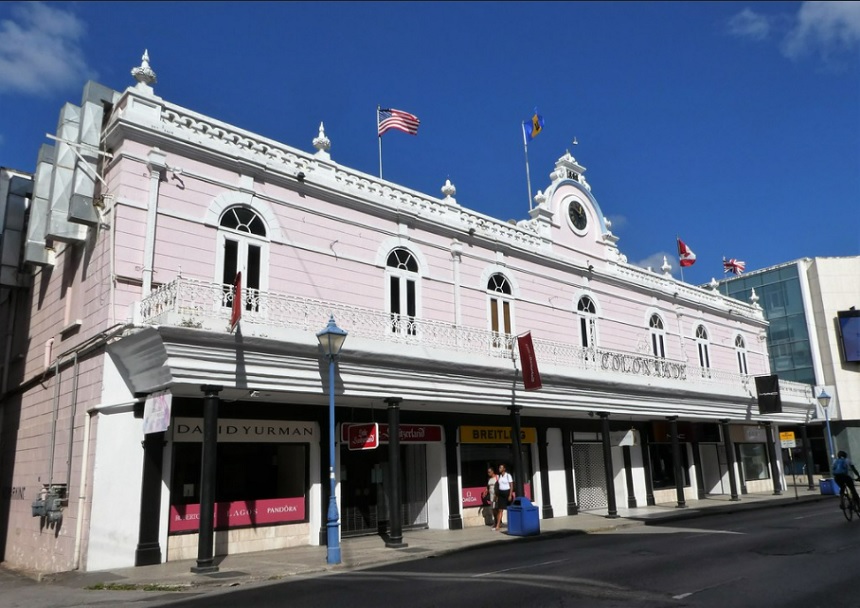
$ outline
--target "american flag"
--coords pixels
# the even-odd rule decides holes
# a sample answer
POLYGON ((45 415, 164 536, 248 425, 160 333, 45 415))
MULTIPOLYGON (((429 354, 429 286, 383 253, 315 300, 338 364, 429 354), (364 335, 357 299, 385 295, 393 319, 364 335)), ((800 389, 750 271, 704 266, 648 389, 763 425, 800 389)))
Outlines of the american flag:
POLYGON ((412 135, 417 135, 418 128, 420 123, 419 119, 414 115, 407 112, 388 108, 389 109, 378 108, 378 136, 381 136, 389 130, 394 129, 402 131, 412 135))
POLYGON ((724 273, 732 273, 736 275, 742 274, 745 270, 745 262, 743 261, 732 258, 727 260, 723 258, 724 273))

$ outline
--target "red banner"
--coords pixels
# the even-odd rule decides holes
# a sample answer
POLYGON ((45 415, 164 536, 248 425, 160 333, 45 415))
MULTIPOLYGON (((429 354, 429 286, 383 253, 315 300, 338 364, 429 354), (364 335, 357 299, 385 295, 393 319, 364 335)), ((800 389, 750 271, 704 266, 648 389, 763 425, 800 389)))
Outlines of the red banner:
MULTIPOLYGON (((305 497, 253 500, 216 503, 214 517, 215 529, 226 529, 238 527, 301 521, 306 521, 305 506, 305 497)), ((199 527, 200 503, 182 505, 171 505, 170 510, 169 533, 192 531, 197 531, 199 527)))
POLYGON ((530 331, 517 337, 522 369, 524 386, 526 391, 539 390, 542 385, 530 331))
MULTIPOLYGON (((417 443, 442 442, 442 427, 437 425, 427 425, 401 424, 399 430, 399 439, 401 443, 417 443)), ((379 443, 388 443, 389 439, 389 425, 380 423, 378 426, 379 430, 379 443)), ((342 423, 341 428, 341 442, 349 442, 350 427, 354 426, 365 426, 352 423, 342 423)))
POLYGON ((241 272, 237 272, 234 282, 234 287, 232 307, 230 323, 230 329, 231 333, 235 330, 236 326, 241 318, 242 308, 241 279, 241 272))

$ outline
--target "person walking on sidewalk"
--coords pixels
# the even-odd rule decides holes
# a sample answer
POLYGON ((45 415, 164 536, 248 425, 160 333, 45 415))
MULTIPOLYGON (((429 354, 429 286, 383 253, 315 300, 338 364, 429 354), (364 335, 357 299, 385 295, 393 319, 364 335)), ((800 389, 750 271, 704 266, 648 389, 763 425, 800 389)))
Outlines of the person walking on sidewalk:
POLYGON ((496 503, 496 493, 498 482, 498 477, 494 469, 491 465, 487 471, 488 477, 486 489, 482 493, 482 502, 485 506, 484 513, 485 525, 494 526, 497 514, 496 503))
POLYGON ((507 508, 508 504, 514 500, 515 494, 513 487, 513 477, 508 473, 504 464, 500 464, 499 467, 497 492, 496 493, 496 517, 494 530, 499 531, 505 511, 507 508))
POLYGON ((834 478, 842 491, 847 486, 850 490, 854 501, 856 505, 860 505, 860 497, 854 484, 854 480, 850 474, 852 470, 857 479, 860 480, 860 474, 854 464, 847 456, 846 451, 839 451, 832 467, 834 478))

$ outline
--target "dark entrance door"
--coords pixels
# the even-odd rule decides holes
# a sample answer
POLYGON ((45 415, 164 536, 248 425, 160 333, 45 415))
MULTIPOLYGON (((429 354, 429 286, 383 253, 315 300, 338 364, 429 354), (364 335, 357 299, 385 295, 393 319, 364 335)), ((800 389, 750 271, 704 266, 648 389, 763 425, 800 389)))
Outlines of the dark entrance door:
MULTIPOLYGON (((374 534, 386 531, 389 518, 388 487, 391 482, 388 464, 388 450, 386 445, 374 450, 352 451, 343 449, 341 453, 341 469, 342 535, 347 536, 374 534)), ((402 445, 400 449, 402 501, 401 507, 401 519, 404 528, 418 528, 427 526, 427 484, 426 449, 424 445, 402 445)))

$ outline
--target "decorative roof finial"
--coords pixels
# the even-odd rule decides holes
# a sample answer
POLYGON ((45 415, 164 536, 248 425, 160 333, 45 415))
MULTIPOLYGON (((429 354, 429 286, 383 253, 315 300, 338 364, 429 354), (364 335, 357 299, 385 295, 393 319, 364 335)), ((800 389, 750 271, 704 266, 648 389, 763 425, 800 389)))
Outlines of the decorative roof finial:
POLYGON ((142 57, 142 62, 140 66, 133 69, 131 71, 132 76, 142 85, 148 86, 157 82, 156 74, 150 67, 149 62, 148 49, 146 49, 142 57))
POLYGON ((751 294, 749 298, 749 300, 754 307, 759 307, 758 303, 760 298, 757 295, 754 288, 751 288, 751 294))
POLYGON ((661 270, 665 273, 663 274, 669 275, 671 270, 672 270, 672 265, 668 263, 667 258, 666 256, 663 256, 663 263, 661 267, 661 270))
POLYGON ((719 284, 716 279, 712 277, 711 282, 710 280, 709 286, 713 291, 717 291, 719 287, 719 284))
POLYGON ((327 153, 331 146, 331 142, 329 138, 325 135, 324 126, 323 122, 321 122, 319 128, 319 133, 318 137, 314 138, 312 141, 313 146, 321 153, 327 153))
POLYGON ((441 189, 441 192, 445 195, 446 199, 452 199, 456 193, 456 189, 454 185, 450 181, 450 179, 446 179, 445 183, 441 189))

